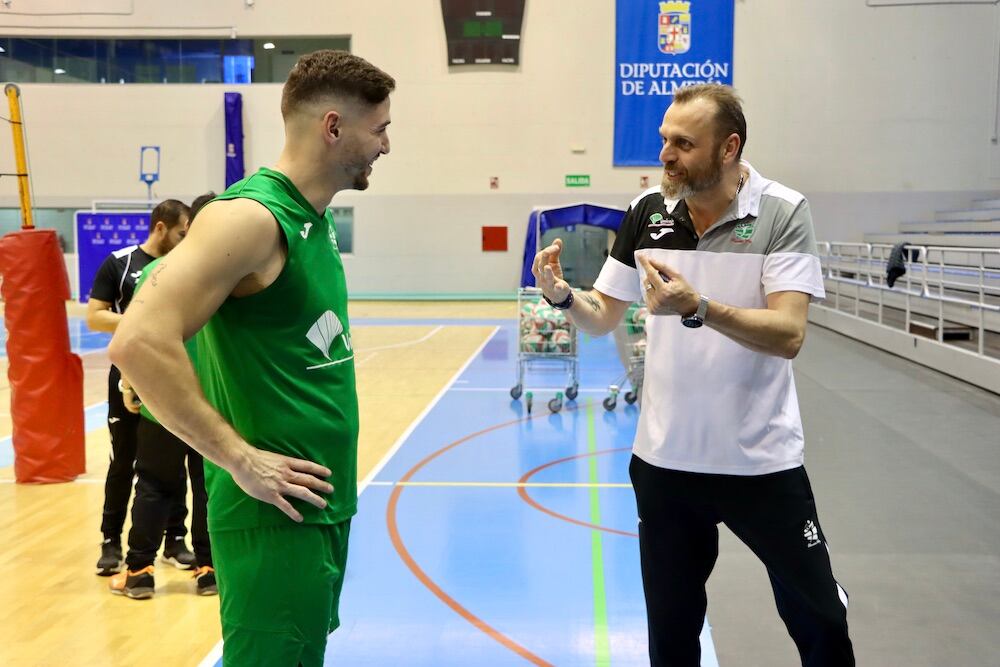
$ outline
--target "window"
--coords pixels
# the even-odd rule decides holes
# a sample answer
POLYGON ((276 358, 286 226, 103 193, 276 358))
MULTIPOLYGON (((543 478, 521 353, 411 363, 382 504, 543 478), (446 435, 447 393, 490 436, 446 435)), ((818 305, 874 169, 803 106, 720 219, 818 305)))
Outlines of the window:
MULTIPOLYGON (((74 225, 73 220, 74 209, 33 208, 32 212, 33 222, 37 229, 54 229, 57 233, 64 253, 75 253, 74 225)), ((0 208, 0 236, 21 230, 22 216, 20 208, 0 208)))
POLYGON ((341 254, 353 254, 353 207, 329 207, 333 216, 337 240, 337 245, 341 254))
POLYGON ((248 39, 181 39, 177 38, 125 39, 0 38, 0 80, 21 83, 214 83, 237 84, 284 82, 290 69, 301 55, 320 49, 350 50, 350 37, 272 37, 248 39))

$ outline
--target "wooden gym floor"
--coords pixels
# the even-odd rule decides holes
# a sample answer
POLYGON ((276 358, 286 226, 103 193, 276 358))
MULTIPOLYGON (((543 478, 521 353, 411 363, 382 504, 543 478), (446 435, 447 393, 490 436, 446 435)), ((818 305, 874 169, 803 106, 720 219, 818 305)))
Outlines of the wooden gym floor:
MULTIPOLYGON (((152 601, 134 601, 108 593, 108 579, 94 575, 101 536, 99 531, 109 448, 108 428, 101 427, 86 434, 87 473, 71 483, 47 485, 20 485, 13 483, 13 466, 0 468, 0 665, 195 665, 219 642, 218 597, 196 597, 191 574, 157 562, 157 594, 152 601)), ((355 347, 362 431, 359 448, 359 479, 366 477, 442 388, 492 332, 492 326, 409 326, 405 319, 446 319, 515 318, 514 302, 472 303, 352 302, 350 309, 355 347), (387 324, 386 319, 403 320, 403 325, 387 324)), ((105 350, 84 354, 86 407, 106 401, 108 361, 105 350)), ((0 362, 0 438, 11 435, 6 361, 0 362)), ((80 317, 84 313, 78 305, 70 305, 70 315, 80 317)))

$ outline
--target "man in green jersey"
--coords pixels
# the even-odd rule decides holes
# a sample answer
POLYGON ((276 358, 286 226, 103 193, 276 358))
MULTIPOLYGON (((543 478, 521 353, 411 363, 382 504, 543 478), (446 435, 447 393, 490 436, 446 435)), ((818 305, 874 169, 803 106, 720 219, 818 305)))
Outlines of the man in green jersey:
POLYGON ((287 141, 277 162, 230 187, 202 211, 186 242, 155 268, 118 330, 108 352, 161 423, 205 456, 208 520, 219 588, 225 665, 322 665, 327 634, 339 625, 338 602, 344 575, 350 519, 356 511, 358 410, 344 273, 328 203, 339 190, 367 188, 374 161, 389 152, 390 94, 396 85, 391 77, 361 58, 337 51, 320 51, 301 57, 284 85, 281 106, 287 141), (182 342, 197 333, 197 370, 190 364, 182 342))

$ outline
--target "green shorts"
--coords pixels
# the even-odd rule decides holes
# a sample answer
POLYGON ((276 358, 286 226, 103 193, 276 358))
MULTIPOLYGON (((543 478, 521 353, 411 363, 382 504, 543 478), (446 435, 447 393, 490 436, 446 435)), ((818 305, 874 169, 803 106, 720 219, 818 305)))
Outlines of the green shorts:
POLYGON ((327 636, 340 625, 338 610, 347 557, 350 520, 332 525, 318 524, 239 530, 212 532, 211 539, 220 596, 220 607, 223 641, 223 665, 230 666, 306 667, 323 665, 327 636))

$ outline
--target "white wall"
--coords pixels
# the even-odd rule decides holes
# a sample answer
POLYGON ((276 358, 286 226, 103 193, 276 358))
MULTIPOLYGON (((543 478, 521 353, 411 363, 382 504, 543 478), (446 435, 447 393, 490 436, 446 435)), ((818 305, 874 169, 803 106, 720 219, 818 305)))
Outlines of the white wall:
MULTIPOLYGON (((398 91, 393 97, 392 154, 378 162, 369 192, 338 195, 338 203, 356 206, 355 256, 347 261, 353 292, 500 292, 516 286, 525 221, 532 205, 583 199, 626 205, 638 190, 641 173, 656 179, 655 168, 612 168, 614 35, 614 3, 607 0, 527 0, 519 68, 447 68, 443 25, 437 0, 257 0, 252 10, 241 0, 175 0, 170 3, 135 0, 135 14, 112 16, 0 16, 6 35, 228 35, 234 27, 239 37, 312 34, 352 35, 352 49, 397 77, 398 91), (480 225, 511 225, 511 253, 480 253, 480 225), (566 190, 562 178, 569 173, 592 174, 590 190, 566 190), (489 177, 500 176, 501 190, 489 191, 489 177), (585 146, 584 155, 570 153, 571 145, 585 146)), ((863 0, 737 0, 734 81, 744 98, 750 129, 746 155, 760 171, 806 193, 813 200, 819 238, 856 240, 863 231, 892 230, 900 220, 932 216, 933 208, 956 208, 974 196, 1000 188, 1000 157, 991 141, 996 118, 1000 7, 993 5, 868 8, 863 0)), ((145 186, 138 182, 138 146, 152 143, 163 148, 162 178, 157 195, 190 197, 223 184, 223 91, 243 92, 248 169, 271 161, 281 147, 280 86, 94 85, 23 84, 35 198, 43 206, 84 204, 95 198, 145 196, 145 186)), ((0 205, 14 205, 14 181, 0 178, 0 205)), ((8 165, 9 136, 0 130, 0 168, 8 165)))

